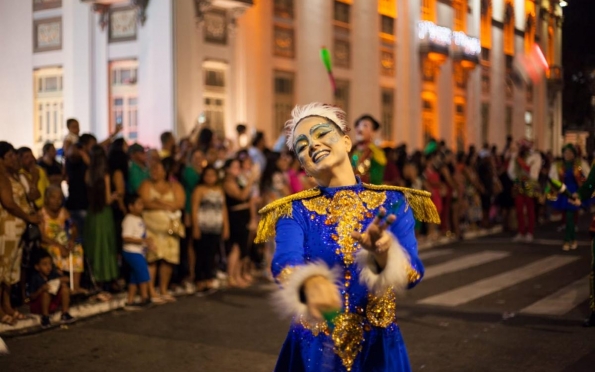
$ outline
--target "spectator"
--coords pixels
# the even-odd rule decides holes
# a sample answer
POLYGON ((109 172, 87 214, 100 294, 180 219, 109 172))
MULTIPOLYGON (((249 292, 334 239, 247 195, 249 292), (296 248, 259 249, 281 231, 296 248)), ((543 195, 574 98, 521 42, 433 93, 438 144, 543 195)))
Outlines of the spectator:
POLYGON ((127 152, 128 148, 127 144, 123 138, 118 138, 111 143, 107 157, 110 180, 110 194, 114 194, 116 199, 112 201, 111 205, 116 235, 116 242, 118 255, 121 255, 123 243, 122 240, 122 222, 126 213, 126 207, 124 202, 124 198, 126 194, 126 181, 128 178, 128 159, 127 152))
POLYGON ((229 285, 233 287, 245 287, 249 285, 249 277, 244 271, 242 265, 242 261, 248 257, 249 239, 249 227, 251 220, 251 214, 250 210, 251 206, 252 187, 256 182, 256 178, 254 174, 248 179, 244 185, 240 185, 239 178, 241 173, 240 162, 236 159, 229 159, 224 166, 225 172, 225 178, 223 184, 223 188, 226 195, 226 203, 230 224, 230 237, 226 244, 228 257, 227 262, 227 266, 229 285))
POLYGON ((42 149, 42 157, 38 161, 38 165, 45 170, 48 179, 50 184, 59 186, 64 178, 64 171, 62 166, 56 159, 56 149, 52 143, 46 143, 42 149))
POLYGON ((236 127, 237 141, 237 147, 238 151, 239 151, 243 150, 248 148, 249 143, 249 138, 246 125, 242 124, 238 124, 236 127))
POLYGON ((151 304, 149 293, 150 276, 146 259, 146 249, 155 250, 152 239, 147 237, 146 231, 146 227, 142 218, 142 214, 144 207, 142 200, 138 195, 135 194, 126 196, 125 201, 128 211, 122 223, 123 257, 131 268, 128 289, 128 295, 125 310, 139 310, 151 304), (138 291, 140 291, 141 303, 136 303, 135 298, 138 291))
POLYGON ((205 163, 204 154, 200 149, 196 148, 191 152, 189 161, 184 168, 182 172, 181 182, 185 191, 186 200, 184 214, 184 222, 186 229, 186 238, 182 242, 181 249, 187 250, 187 264, 188 278, 190 282, 194 282, 195 278, 195 271, 196 261, 195 250, 192 243, 192 195, 197 185, 199 184, 205 163))
POLYGON ((75 118, 71 118, 67 120, 66 124, 68 132, 63 141, 62 151, 65 156, 69 151, 72 145, 76 145, 79 141, 80 126, 78 120, 74 119, 75 118))
POLYGON ((170 179, 174 159, 166 158, 162 162, 154 163, 150 169, 150 178, 142 184, 139 190, 145 209, 143 213, 143 218, 147 227, 148 236, 152 238, 155 244, 155 251, 148 251, 147 258, 151 279, 150 292, 152 300, 157 303, 174 302, 175 298, 168 293, 168 289, 173 270, 172 266, 180 263, 180 237, 185 235, 184 227, 181 218, 181 211, 185 205, 185 196, 183 187, 177 182, 170 179), (160 297, 155 291, 154 286, 159 269, 159 279, 160 297))
POLYGON ((39 217, 32 212, 27 199, 25 190, 18 177, 19 166, 16 153, 12 145, 0 140, 0 225, 3 232, 0 238, 0 323, 12 325, 17 321, 27 318, 12 307, 10 297, 12 285, 18 283, 21 278, 21 264, 22 252, 21 237, 26 227, 26 223, 39 224, 39 217))
POLYGON ((29 186, 31 190, 28 190, 28 199, 34 203, 36 208, 38 209, 42 207, 45 190, 49 185, 49 181, 44 169, 37 165, 36 160, 30 148, 26 147, 22 147, 17 150, 20 166, 21 164, 20 174, 26 176, 26 181, 24 185, 29 186))
POLYGON ((105 287, 111 282, 111 289, 117 291, 119 290, 115 281, 118 277, 116 235, 113 214, 110 204, 120 197, 117 193, 112 193, 110 187, 112 183, 104 148, 97 145, 92 147, 90 157, 90 164, 85 176, 85 182, 89 197, 89 206, 88 213, 85 219, 84 238, 86 254, 90 261, 93 277, 105 287))
POLYGON ((258 165, 259 169, 259 173, 264 171, 266 167, 266 154, 265 156, 266 148, 266 144, 265 140, 264 133, 259 131, 255 135, 252 143, 252 147, 248 151, 249 156, 251 157, 253 162, 258 165))
POLYGON ((159 155, 161 159, 163 159, 171 156, 175 156, 175 152, 176 144, 175 138, 171 132, 163 132, 160 137, 161 146, 161 150, 159 151, 159 155))
POLYGON ((77 236, 76 227, 70 225, 70 216, 67 210, 63 206, 64 197, 61 188, 52 184, 46 190, 45 194, 44 207, 41 213, 42 218, 41 229, 43 246, 49 253, 55 266, 63 272, 70 272, 71 268, 73 272, 72 294, 87 293, 80 286, 81 276, 84 270, 84 261, 82 245, 77 240, 77 236), (72 255, 72 269, 70 264, 70 255, 72 255))
POLYGON ((316 186, 314 182, 311 178, 307 176, 304 170, 303 170, 295 152, 292 151, 287 153, 291 158, 289 167, 288 172, 289 181, 291 190, 291 193, 296 193, 306 189, 312 188, 316 186))
POLYGON ((214 134, 212 130, 206 127, 203 127, 200 131, 198 135, 197 144, 197 148, 201 150, 202 152, 206 154, 213 146, 214 142, 214 134))
POLYGON ((230 232, 228 216, 225 201, 225 194, 218 182, 218 172, 213 166, 207 166, 203 172, 203 177, 200 185, 193 191, 191 204, 192 206, 192 212, 194 247, 196 258, 195 278, 198 293, 202 293, 209 292, 215 289, 214 274, 215 255, 219 250, 223 241, 228 240, 230 232))
POLYGON ((68 285, 68 278, 60 275, 53 266, 50 254, 46 251, 40 249, 33 261, 35 272, 30 279, 29 289, 31 293, 30 300, 31 298, 30 307, 31 313, 41 315, 41 328, 49 328, 51 325, 49 315, 61 308, 62 312, 60 319, 60 324, 70 324, 77 320, 69 314, 70 298, 70 291, 68 285))
POLYGON ((75 145, 71 146, 69 150, 66 154, 65 170, 68 183, 68 198, 66 202, 66 206, 76 227, 79 234, 84 237, 84 223, 87 212, 89 206, 87 188, 85 177, 90 162, 89 153, 91 149, 97 142, 95 136, 88 134, 83 134, 75 145))
POLYGON ((137 193, 140 186, 143 182, 149 178, 149 174, 147 166, 147 159, 145 149, 137 143, 135 143, 128 148, 128 153, 130 161, 128 170, 127 187, 128 194, 133 194, 137 193))

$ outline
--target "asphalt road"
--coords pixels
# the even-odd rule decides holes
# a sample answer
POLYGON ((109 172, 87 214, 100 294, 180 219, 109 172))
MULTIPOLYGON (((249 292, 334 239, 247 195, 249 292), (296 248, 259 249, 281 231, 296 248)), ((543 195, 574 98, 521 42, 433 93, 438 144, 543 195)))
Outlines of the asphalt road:
MULTIPOLYGON (((581 328, 582 319, 588 314, 588 276, 590 259, 587 233, 578 233, 581 244, 576 251, 563 253, 553 224, 539 229, 534 243, 512 243, 505 234, 468 242, 463 242, 422 252, 421 256, 427 269, 427 277, 399 303, 398 316, 414 371, 538 371, 595 372, 595 329, 581 328)), ((270 308, 271 285, 264 285, 245 290, 223 291, 205 298, 185 297, 174 303, 135 313, 117 311, 80 322, 65 329, 56 329, 33 335, 5 339, 12 354, 0 357, 0 371, 140 371, 144 372, 183 371, 216 371, 243 372, 272 371, 288 326, 287 321, 279 319, 270 308)))

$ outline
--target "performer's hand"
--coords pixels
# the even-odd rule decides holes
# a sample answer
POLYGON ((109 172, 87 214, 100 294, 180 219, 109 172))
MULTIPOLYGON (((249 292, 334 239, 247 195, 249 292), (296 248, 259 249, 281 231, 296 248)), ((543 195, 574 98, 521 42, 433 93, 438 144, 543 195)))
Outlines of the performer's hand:
POLYGON ((336 285, 326 278, 321 276, 314 276, 307 279, 304 283, 304 291, 309 312, 315 319, 323 320, 323 312, 339 311, 342 306, 340 294, 336 285))
POLYGON ((580 207, 582 203, 578 194, 577 193, 573 193, 575 194, 572 194, 572 198, 569 198, 569 201, 573 206, 580 207))
POLYGON ((387 253, 391 243, 391 236, 386 230, 388 226, 396 220, 396 216, 392 214, 385 218, 387 212, 385 208, 380 208, 379 213, 363 234, 356 231, 352 232, 352 237, 365 249, 376 255, 383 255, 387 253))

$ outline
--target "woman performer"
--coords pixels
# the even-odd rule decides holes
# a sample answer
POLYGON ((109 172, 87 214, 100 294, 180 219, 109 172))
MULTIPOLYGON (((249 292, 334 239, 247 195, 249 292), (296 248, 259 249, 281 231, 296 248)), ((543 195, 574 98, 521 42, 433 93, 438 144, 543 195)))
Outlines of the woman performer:
POLYGON ((417 244, 414 229, 416 219, 439 224, 439 217, 428 193, 399 187, 363 184, 355 175, 350 163, 351 139, 346 133, 345 113, 338 108, 318 103, 294 107, 291 118, 286 124, 288 148, 295 152, 307 174, 316 180, 318 187, 277 200, 259 211, 262 216, 256 240, 262 242, 274 237, 277 247, 272 264, 273 275, 282 288, 275 294, 280 308, 294 319, 277 363, 276 371, 410 371, 410 365, 396 318, 396 291, 415 286, 423 276, 424 268, 417 254, 417 244))

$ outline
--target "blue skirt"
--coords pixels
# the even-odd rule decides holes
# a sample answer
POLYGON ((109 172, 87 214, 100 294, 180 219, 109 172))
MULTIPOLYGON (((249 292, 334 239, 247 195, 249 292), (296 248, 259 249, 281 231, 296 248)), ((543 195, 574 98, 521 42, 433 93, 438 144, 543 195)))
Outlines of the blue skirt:
MULTIPOLYGON (((324 372, 347 371, 341 359, 334 351, 333 341, 330 336, 321 333, 314 337, 311 331, 304 328, 298 324, 293 324, 282 348, 275 370, 279 372, 324 372)), ((406 348, 399 328, 395 323, 385 328, 372 327, 370 331, 365 331, 362 350, 358 353, 350 372, 410 372, 411 370, 406 348)))

